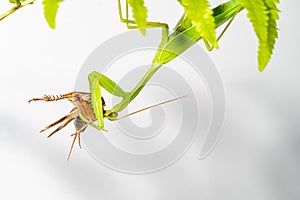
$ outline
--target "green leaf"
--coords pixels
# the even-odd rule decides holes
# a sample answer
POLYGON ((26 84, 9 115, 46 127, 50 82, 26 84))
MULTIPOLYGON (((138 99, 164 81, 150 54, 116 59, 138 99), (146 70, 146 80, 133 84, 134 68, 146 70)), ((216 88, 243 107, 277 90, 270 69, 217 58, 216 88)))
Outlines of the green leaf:
POLYGON ((133 17, 134 18, 138 28, 140 28, 141 33, 142 33, 144 36, 146 32, 145 28, 147 23, 147 15, 148 11, 146 7, 144 5, 144 0, 130 0, 128 1, 132 9, 133 17))
POLYGON ((258 54, 258 67, 259 71, 263 71, 270 60, 272 55, 276 40, 278 37, 278 33, 277 22, 276 22, 279 18, 279 11, 276 5, 280 1, 276 0, 239 0, 240 3, 248 12, 247 16, 250 20, 254 28, 254 30, 257 36, 259 41, 258 54))
POLYGON ((218 44, 217 42, 215 29, 216 27, 214 17, 212 16, 213 12, 210 8, 209 6, 209 2, 206 0, 178 0, 183 7, 184 7, 186 15, 190 19, 192 23, 196 28, 200 35, 210 43, 216 48, 218 48, 218 44))
POLYGON ((44 15, 48 24, 51 27, 49 28, 55 29, 56 25, 56 17, 59 6, 59 3, 63 1, 64 0, 43 0, 44 10, 44 15))
POLYGON ((9 0, 9 2, 17 5, 18 6, 20 6, 22 4, 20 3, 26 0, 9 0))

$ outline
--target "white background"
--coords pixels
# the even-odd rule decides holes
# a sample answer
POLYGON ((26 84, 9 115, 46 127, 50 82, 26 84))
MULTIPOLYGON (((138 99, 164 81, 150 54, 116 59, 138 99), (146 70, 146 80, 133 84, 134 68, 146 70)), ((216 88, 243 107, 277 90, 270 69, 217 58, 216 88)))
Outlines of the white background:
MULTIPOLYGON (((17 12, 0 22, 0 89, 1 94, 0 115, 0 199, 101 199, 118 200, 197 199, 260 199, 267 200, 282 199, 295 200, 300 198, 299 185, 300 176, 299 172, 300 160, 299 111, 300 107, 298 50, 300 30, 297 26, 297 10, 300 6, 299 1, 281 1, 280 38, 277 43, 271 62, 263 73, 258 72, 256 59, 257 43, 256 37, 244 11, 239 15, 220 42, 220 49, 209 54, 217 67, 224 82, 227 102, 226 121, 222 138, 212 154, 204 160, 199 160, 188 153, 170 168, 156 173, 144 175, 132 175, 119 173, 100 165, 84 150, 75 149, 70 162, 65 162, 70 143, 70 134, 74 131, 71 126, 49 140, 38 130, 68 112, 72 108, 67 102, 27 104, 28 99, 45 94, 56 94, 65 93, 73 90, 77 74, 86 57, 101 43, 113 36, 126 31, 126 26, 119 22, 117 11, 117 1, 92 0, 88 1, 68 0, 61 5, 57 18, 57 27, 54 31, 48 27, 43 17, 42 5, 40 1, 17 12)), ((149 11, 150 19, 168 22, 172 28, 183 12, 176 0, 153 1, 146 1, 149 11)), ((8 5, 1 1, 1 11, 8 9, 8 5)), ((212 1, 214 6, 222 1, 212 1)))

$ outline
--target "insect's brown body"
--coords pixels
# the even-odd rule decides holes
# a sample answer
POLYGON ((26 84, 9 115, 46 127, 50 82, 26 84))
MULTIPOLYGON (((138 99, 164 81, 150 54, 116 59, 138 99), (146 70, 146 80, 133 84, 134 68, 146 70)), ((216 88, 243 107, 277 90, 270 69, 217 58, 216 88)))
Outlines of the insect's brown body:
MULTIPOLYGON (((29 102, 34 101, 57 101, 63 99, 68 99, 74 106, 74 107, 70 112, 70 113, 58 120, 51 124, 47 126, 42 130, 39 132, 43 132, 55 126, 60 124, 60 126, 50 133, 48 137, 50 137, 57 132, 66 126, 72 121, 74 120, 74 124, 76 131, 75 133, 70 136, 74 136, 74 137, 68 157, 69 160, 69 158, 71 153, 75 142, 77 137, 78 137, 79 146, 81 147, 80 140, 80 133, 84 131, 87 127, 89 124, 81 118, 81 116, 85 118, 89 122, 93 122, 97 120, 95 115, 94 112, 91 100, 91 95, 90 93, 78 92, 72 92, 67 94, 56 96, 45 96, 41 98, 34 98, 29 101, 29 102)), ((102 99, 102 103, 103 113, 107 112, 104 110, 105 104, 103 97, 101 97, 102 99)))
MULTIPOLYGON (((74 103, 73 101, 74 107, 75 108, 77 108, 79 112, 75 117, 74 120, 74 124, 76 131, 82 130, 80 131, 83 132, 86 128, 87 123, 81 119, 80 114, 90 121, 91 122, 93 122, 97 120, 93 110, 93 107, 91 102, 90 93, 78 93, 80 94, 76 95, 77 100, 74 103)), ((104 98, 102 96, 102 103, 103 113, 107 112, 104 110, 105 104, 104 98)))

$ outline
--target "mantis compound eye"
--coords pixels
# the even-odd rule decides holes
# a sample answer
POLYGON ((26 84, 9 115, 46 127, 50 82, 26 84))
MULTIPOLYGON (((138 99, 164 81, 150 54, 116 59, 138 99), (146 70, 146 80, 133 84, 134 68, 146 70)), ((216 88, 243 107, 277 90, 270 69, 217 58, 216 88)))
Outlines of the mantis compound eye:
POLYGON ((117 119, 118 115, 118 113, 116 112, 112 112, 106 117, 111 121, 115 121, 117 119))

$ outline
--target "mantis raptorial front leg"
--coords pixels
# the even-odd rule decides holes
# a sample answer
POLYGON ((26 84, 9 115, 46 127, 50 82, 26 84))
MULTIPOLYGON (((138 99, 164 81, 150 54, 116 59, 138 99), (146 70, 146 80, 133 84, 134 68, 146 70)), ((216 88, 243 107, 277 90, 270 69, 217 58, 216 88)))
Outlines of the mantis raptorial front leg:
POLYGON ((126 108, 129 103, 134 99, 146 84, 159 67, 155 69, 151 67, 141 80, 134 88, 131 92, 125 92, 122 88, 113 81, 104 75, 95 71, 89 74, 89 79, 91 95, 92 105, 93 103, 94 112, 98 121, 97 125, 93 124, 92 126, 100 130, 104 129, 103 128, 103 117, 105 117, 112 121, 116 120, 119 112, 126 108), (107 110, 103 114, 101 103, 101 86, 111 94, 118 97, 122 98, 121 102, 115 105, 111 110, 107 110))
MULTIPOLYGON (((91 94, 91 100, 93 107, 94 113, 96 117, 97 121, 97 125, 96 125, 92 123, 90 124, 95 128, 99 130, 104 130, 104 117, 105 117, 112 121, 116 119, 118 115, 117 111, 105 110, 104 112, 102 104, 103 106, 101 91, 101 86, 110 93, 115 96, 121 97, 124 99, 123 100, 127 98, 128 94, 113 81, 104 75, 100 73, 93 71, 95 72, 90 73, 88 77, 89 81, 89 85, 91 94)), ((87 119, 83 117, 81 117, 84 121, 88 123, 87 119)))

